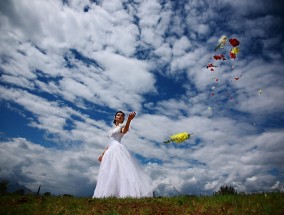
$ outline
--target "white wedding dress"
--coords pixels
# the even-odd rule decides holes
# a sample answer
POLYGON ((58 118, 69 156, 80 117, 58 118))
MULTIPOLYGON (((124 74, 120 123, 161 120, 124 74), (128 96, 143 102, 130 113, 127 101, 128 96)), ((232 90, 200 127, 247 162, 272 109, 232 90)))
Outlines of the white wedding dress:
POLYGON ((143 197, 152 197, 154 188, 152 181, 143 171, 136 160, 132 157, 125 147, 125 146, 121 144, 121 140, 124 134, 120 132, 123 125, 120 125, 110 131, 109 138, 109 142, 108 149, 106 150, 101 162, 96 186, 94 193, 93 198, 116 197, 134 197, 138 198, 143 197))

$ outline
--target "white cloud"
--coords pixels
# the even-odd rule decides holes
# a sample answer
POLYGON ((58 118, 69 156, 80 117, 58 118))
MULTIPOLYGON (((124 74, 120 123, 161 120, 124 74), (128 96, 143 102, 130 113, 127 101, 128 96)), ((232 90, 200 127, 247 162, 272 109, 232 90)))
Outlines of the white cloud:
POLYGON ((167 62, 171 61, 172 55, 172 51, 168 43, 164 43, 153 52, 160 57, 162 61, 167 62))
POLYGON ((9 141, 1 143, 1 156, 0 160, 1 164, 5 166, 5 168, 1 169, 1 176, 7 175, 12 180, 18 179, 20 184, 25 186, 35 192, 40 184, 41 186, 41 192, 51 192, 54 194, 63 194, 65 193, 77 195, 91 195, 93 190, 86 190, 86 186, 89 188, 95 188, 95 176, 97 173, 97 167, 98 163, 84 155, 83 151, 80 150, 79 153, 76 149, 65 151, 60 151, 50 148, 45 148, 37 144, 34 144, 22 138, 16 138, 9 141))
MULTIPOLYGON (((98 53, 94 53, 94 58, 101 62, 105 68, 106 74, 111 80, 111 83, 117 84, 118 86, 122 86, 128 91, 139 94, 145 93, 154 90, 154 84, 155 80, 153 75, 148 71, 151 69, 147 63, 142 61, 136 60, 137 59, 126 58, 122 56, 107 52, 100 52, 98 53)), ((108 86, 111 87, 113 86, 108 86)), ((113 91, 116 92, 118 91, 113 91)))
MULTIPOLYGON (((106 132, 107 125, 97 120, 95 121, 87 118, 90 116, 81 114, 80 112, 76 111, 69 107, 63 106, 59 103, 55 102, 51 102, 34 95, 30 94, 25 91, 17 90, 11 90, 3 88, 0 88, 2 97, 0 99, 11 102, 11 100, 18 105, 22 106, 26 110, 30 112, 34 117, 29 126, 31 126, 42 130, 46 133, 51 135, 55 135, 59 142, 54 143, 62 145, 67 145, 73 141, 81 143, 88 143, 94 140, 93 136, 94 137, 98 134, 103 130, 106 132), (67 119, 71 125, 74 124, 74 128, 70 132, 64 129, 65 126, 68 126, 67 119), (80 128, 82 127, 77 120, 84 122, 85 128, 80 128), (86 134, 83 139, 82 136, 75 134, 83 134, 82 129, 86 134), (79 119, 75 120, 74 121, 73 116, 75 116, 79 119), (88 126, 92 127, 87 129, 88 126)), ((96 142, 100 148, 103 143, 100 141, 96 142)), ((100 137, 96 137, 95 139, 100 139, 100 137)))
POLYGON ((239 67, 238 65, 241 74, 245 77, 240 81, 234 83, 234 87, 236 88, 237 98, 239 102, 239 106, 237 108, 243 111, 251 113, 255 115, 265 113, 267 114, 272 112, 274 113, 282 111, 283 103, 282 99, 284 92, 281 85, 283 78, 281 75, 280 68, 284 65, 276 60, 274 64, 269 64, 264 61, 257 59, 246 63, 248 64, 239 67))
POLYGON ((140 23, 139 21, 140 26, 144 27, 145 26, 151 27, 155 27, 158 23, 160 17, 159 14, 161 7, 160 3, 156 0, 152 1, 150 0, 146 0, 142 2, 139 8, 139 12, 138 15, 140 18, 140 23))
POLYGON ((180 40, 175 41, 173 48, 173 54, 177 56, 183 55, 185 54, 187 49, 191 48, 192 46, 191 42, 189 41, 187 37, 183 36, 179 39, 180 40))
POLYGON ((110 12, 116 12, 117 10, 121 10, 123 8, 122 1, 118 0, 116 0, 111 2, 107 1, 102 1, 102 8, 103 8, 110 12))
MULTIPOLYGON (((70 79, 63 79, 60 83, 61 87, 64 88, 64 91, 67 92, 69 91, 69 95, 72 97, 81 97, 91 101, 93 96, 91 91, 85 85, 75 81, 76 80, 70 79)), ((70 98, 73 100, 74 100, 74 98, 70 98)))

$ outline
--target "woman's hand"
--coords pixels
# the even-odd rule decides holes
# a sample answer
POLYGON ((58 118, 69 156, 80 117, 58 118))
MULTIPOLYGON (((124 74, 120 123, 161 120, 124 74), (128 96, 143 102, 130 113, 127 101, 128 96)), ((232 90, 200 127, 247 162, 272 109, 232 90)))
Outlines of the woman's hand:
POLYGON ((136 112, 131 112, 128 117, 129 120, 135 119, 133 118, 136 116, 136 112))
POLYGON ((133 120, 136 115, 136 112, 131 112, 128 116, 128 117, 127 121, 125 125, 121 130, 122 133, 125 134, 128 132, 131 121, 133 120))

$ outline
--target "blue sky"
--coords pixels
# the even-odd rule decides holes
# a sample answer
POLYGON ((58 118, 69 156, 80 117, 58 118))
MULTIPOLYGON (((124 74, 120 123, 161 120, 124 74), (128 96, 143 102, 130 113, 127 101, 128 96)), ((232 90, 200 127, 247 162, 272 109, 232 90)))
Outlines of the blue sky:
POLYGON ((137 115, 131 126, 131 132, 124 137, 123 142, 158 186, 157 192, 161 195, 177 195, 177 191, 184 194, 211 194, 224 185, 230 185, 240 192, 261 192, 276 189, 283 190, 284 125, 283 121, 284 105, 283 70, 284 66, 283 17, 280 12, 284 5, 279 1, 234 1, 223 0, 159 1, 155 0, 141 1, 90 1, 84 0, 23 1, 7 0, 0 3, 0 105, 1 109, 0 140, 0 177, 8 179, 35 191, 42 184, 42 192, 91 196, 95 187, 99 166, 97 159, 107 145, 107 134, 111 127, 114 113, 119 109, 126 113, 136 111, 137 115), (230 43, 214 52, 219 39, 223 35, 240 40, 240 52, 235 60, 229 59, 230 43), (185 131, 193 133, 192 138, 182 144, 163 145, 163 141, 173 134, 185 131), (217 61, 212 58, 216 54, 225 54, 227 61, 217 61), (218 66, 213 72, 205 67, 211 62, 218 66))

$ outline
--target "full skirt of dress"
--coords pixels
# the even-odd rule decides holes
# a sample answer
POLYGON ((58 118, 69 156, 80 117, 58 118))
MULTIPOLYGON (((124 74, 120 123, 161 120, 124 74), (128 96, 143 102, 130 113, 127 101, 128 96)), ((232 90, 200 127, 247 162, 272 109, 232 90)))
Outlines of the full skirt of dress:
POLYGON ((137 198, 146 197, 152 197, 153 195, 154 186, 149 176, 145 174, 145 173, 139 165, 135 158, 133 158, 123 144, 113 139, 111 142, 102 159, 98 175, 97 184, 94 193, 93 198, 116 197, 124 198, 127 197, 133 197, 137 198))

